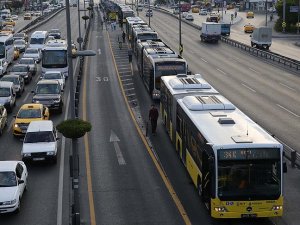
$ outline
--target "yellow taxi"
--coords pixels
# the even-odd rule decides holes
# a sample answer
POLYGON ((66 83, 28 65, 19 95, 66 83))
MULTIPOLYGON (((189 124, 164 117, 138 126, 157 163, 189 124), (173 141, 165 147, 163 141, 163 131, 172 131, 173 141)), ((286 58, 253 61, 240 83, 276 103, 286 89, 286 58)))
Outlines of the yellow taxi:
POLYGON ((252 11, 248 11, 246 15, 246 18, 254 18, 254 12, 252 11))
POLYGON ((6 26, 1 29, 1 33, 5 33, 12 34, 14 33, 14 28, 10 25, 8 25, 6 26))
POLYGON ((31 13, 25 13, 24 16, 24 20, 31 20, 32 18, 31 13))
POLYGON ((252 33, 255 28, 252 24, 249 23, 249 24, 244 25, 244 32, 247 33, 252 33))
POLYGON ((197 5, 193 5, 191 6, 192 12, 193 13, 199 13, 200 9, 198 8, 201 7, 197 5))
POLYGON ((4 22, 3 21, 3 25, 10 25, 15 26, 16 24, 16 22, 10 18, 6 18, 4 22))
POLYGON ((36 103, 32 103, 30 104, 26 104, 22 105, 17 114, 15 117, 15 121, 14 121, 12 129, 13 131, 13 135, 16 137, 24 136, 31 121, 48 120, 49 120, 49 109, 45 106, 42 104, 36 103))
POLYGON ((14 48, 14 60, 17 60, 19 58, 20 54, 19 49, 18 48, 14 48))

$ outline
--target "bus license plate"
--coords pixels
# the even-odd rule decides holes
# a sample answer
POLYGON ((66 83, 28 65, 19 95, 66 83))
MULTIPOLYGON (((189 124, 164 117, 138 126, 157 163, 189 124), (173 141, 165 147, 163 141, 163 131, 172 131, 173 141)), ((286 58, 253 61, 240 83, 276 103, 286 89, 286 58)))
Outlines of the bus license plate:
POLYGON ((257 216, 257 214, 242 214, 241 217, 244 218, 256 218, 257 216))

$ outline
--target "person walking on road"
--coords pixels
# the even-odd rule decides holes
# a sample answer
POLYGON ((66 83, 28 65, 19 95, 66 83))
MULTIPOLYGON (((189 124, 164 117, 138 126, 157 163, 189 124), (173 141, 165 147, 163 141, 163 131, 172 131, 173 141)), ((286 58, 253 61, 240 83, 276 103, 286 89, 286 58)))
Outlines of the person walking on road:
POLYGON ((159 114, 158 110, 157 109, 153 103, 151 106, 151 108, 149 112, 149 119, 151 123, 152 130, 152 134, 154 135, 156 134, 157 122, 159 114))

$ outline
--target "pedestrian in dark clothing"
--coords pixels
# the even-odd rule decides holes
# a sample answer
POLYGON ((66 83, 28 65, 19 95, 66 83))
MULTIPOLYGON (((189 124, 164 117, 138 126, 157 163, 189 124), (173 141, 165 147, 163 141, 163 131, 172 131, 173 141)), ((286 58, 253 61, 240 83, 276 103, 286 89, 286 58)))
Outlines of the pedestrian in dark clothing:
POLYGON ((125 39, 126 35, 124 31, 123 30, 122 35, 123 43, 125 43, 125 39))
POLYGON ((132 50, 130 47, 128 50, 129 63, 133 62, 132 61, 132 50))
POLYGON ((149 112, 149 119, 151 123, 152 130, 152 134, 156 134, 157 121, 158 119, 159 113, 157 109, 153 103, 151 106, 151 108, 149 112))

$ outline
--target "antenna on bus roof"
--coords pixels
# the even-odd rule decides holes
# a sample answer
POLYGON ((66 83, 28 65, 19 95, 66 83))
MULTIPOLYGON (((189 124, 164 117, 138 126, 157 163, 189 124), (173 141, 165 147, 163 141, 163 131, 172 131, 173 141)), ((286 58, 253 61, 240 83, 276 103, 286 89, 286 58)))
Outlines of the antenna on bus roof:
POLYGON ((247 130, 246 134, 248 137, 248 120, 247 123, 247 130))

